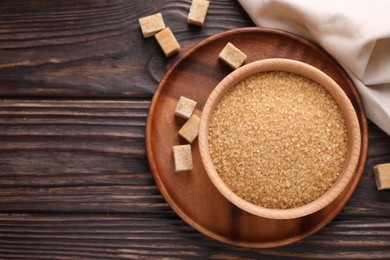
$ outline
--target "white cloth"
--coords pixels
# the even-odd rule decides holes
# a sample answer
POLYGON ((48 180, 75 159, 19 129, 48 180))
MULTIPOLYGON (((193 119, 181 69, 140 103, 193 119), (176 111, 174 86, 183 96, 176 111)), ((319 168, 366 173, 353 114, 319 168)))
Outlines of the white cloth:
POLYGON ((238 0, 257 26, 279 29, 296 34, 316 42, 331 54, 347 71, 353 80, 362 98, 367 117, 390 135, 390 0, 344 0, 340 1, 334 0, 323 1, 303 0, 238 0))

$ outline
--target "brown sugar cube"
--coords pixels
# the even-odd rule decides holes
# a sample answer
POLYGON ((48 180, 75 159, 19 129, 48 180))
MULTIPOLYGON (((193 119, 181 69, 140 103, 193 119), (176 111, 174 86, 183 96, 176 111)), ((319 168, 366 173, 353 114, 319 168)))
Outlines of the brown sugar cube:
POLYGON ((191 5, 190 10, 188 15, 187 20, 188 23, 200 26, 203 26, 207 13, 209 5, 209 1, 203 0, 193 0, 191 5))
POLYGON ((166 57, 168 57, 176 53, 180 50, 180 46, 174 35, 170 29, 169 26, 161 31, 156 34, 155 33, 155 38, 156 38, 160 46, 164 52, 166 57))
POLYGON ((379 164, 375 166, 374 165, 374 170, 377 188, 379 190, 390 189, 390 163, 385 163, 387 164, 379 164))
POLYGON ((186 119, 190 118, 193 113, 194 110, 197 103, 197 102, 185 97, 181 96, 176 106, 175 111, 175 115, 186 119))
POLYGON ((199 125, 200 120, 198 116, 194 115, 192 115, 182 127, 179 131, 178 134, 191 144, 195 139, 198 135, 199 125))
POLYGON ((240 67, 243 63, 247 57, 245 54, 232 44, 229 42, 223 49, 219 54, 219 58, 228 65, 234 69, 236 69, 240 67))
POLYGON ((144 17, 139 19, 139 23, 144 37, 149 37, 154 35, 165 28, 165 26, 162 15, 161 13, 157 13, 152 15, 144 17))
POLYGON ((189 171, 193 169, 192 156, 191 149, 191 145, 187 144, 188 145, 181 145, 173 146, 174 160, 175 168, 175 172, 189 171))

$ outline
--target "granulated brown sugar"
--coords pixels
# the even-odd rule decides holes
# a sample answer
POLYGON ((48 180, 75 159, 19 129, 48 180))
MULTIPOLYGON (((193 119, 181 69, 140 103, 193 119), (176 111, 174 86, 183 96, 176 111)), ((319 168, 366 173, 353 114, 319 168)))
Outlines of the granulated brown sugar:
POLYGON ((229 188, 240 197, 250 202, 266 208, 285 209, 301 206, 318 198, 328 190, 335 181, 342 168, 346 157, 347 147, 347 131, 345 121, 341 111, 331 95, 320 85, 304 77, 292 73, 275 71, 256 74, 242 81, 228 91, 217 105, 212 115, 209 127, 209 147, 211 158, 218 173, 229 188))

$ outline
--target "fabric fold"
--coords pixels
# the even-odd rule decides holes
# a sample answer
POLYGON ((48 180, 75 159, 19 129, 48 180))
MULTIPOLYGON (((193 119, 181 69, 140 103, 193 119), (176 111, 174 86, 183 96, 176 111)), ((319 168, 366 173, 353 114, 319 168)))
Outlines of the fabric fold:
POLYGON ((384 0, 369 1, 365 0, 358 1, 354 0, 347 0, 341 1, 331 0, 324 2, 308 0, 293 1, 285 0, 238 0, 257 26, 283 30, 303 37, 315 42, 321 46, 337 60, 346 70, 359 90, 368 118, 390 135, 390 16, 388 12, 390 8, 390 1, 384 0))

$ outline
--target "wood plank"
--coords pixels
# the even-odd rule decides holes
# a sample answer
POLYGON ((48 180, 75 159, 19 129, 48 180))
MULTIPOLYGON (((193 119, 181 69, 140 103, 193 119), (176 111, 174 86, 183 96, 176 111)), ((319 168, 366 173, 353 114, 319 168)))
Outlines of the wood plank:
POLYGON ((131 1, 89 1, 81 3, 77 1, 62 1, 58 2, 36 1, 32 4, 29 0, 4 3, 0 15, 0 96, 15 97, 88 97, 119 98, 123 97, 150 98, 164 72, 168 62, 174 60, 177 56, 167 60, 153 38, 144 39, 140 30, 138 22, 138 18, 157 12, 162 12, 166 25, 172 28, 183 49, 210 35, 232 28, 248 26, 252 25, 245 13, 238 3, 225 0, 212 2, 210 6, 206 25, 201 29, 187 25, 186 18, 190 5, 190 0, 156 2, 151 0, 143 1, 142 3, 131 1))
POLYGON ((3 100, 0 104, 0 140, 1 144, 0 157, 0 211, 33 211, 64 212, 77 211, 86 212, 95 210, 100 211, 120 211, 127 206, 126 211, 139 212, 147 212, 149 208, 161 208, 167 210, 150 174, 145 152, 144 141, 145 122, 149 102, 101 101, 23 101, 3 100))
POLYGON ((50 258, 65 258, 70 257, 91 258, 95 259, 101 257, 108 258, 178 258, 189 257, 225 259, 233 259, 245 257, 247 259, 277 259, 283 256, 294 258, 322 259, 326 257, 334 259, 361 258, 367 259, 378 258, 385 259, 390 253, 390 241, 386 239, 390 234, 390 222, 373 218, 368 218, 363 221, 335 221, 321 231, 297 243, 288 246, 272 249, 245 249, 227 245, 211 240, 196 232, 182 221, 176 218, 140 217, 129 215, 96 215, 72 215, 63 216, 37 215, 0 215, 0 256, 24 258, 36 256, 50 258))
MULTIPOLYGON (((2 212, 17 212, 30 213, 35 211, 56 213, 87 212, 114 212, 144 214, 165 214, 170 211, 157 188, 151 175, 145 153, 144 140, 145 122, 150 102, 122 101, 32 101, 2 100, 0 104, 0 208, 2 212)), ((377 144, 370 147, 370 155, 365 172, 358 188, 349 204, 338 217, 343 219, 373 217, 388 217, 390 210, 390 198, 377 191, 372 169, 375 164, 390 161, 390 138, 371 123, 370 128, 370 142, 377 144)))
POLYGON ((329 225, 310 237, 286 247, 263 250, 237 248, 211 240, 190 227, 180 219, 165 202, 154 183, 147 164, 144 148, 144 126, 149 102, 121 101, 34 101, 2 100, 0 104, 0 141, 7 148, 0 150, 0 256, 8 258, 65 258, 69 257, 94 258, 102 257, 109 258, 126 257, 130 258, 195 257, 235 258, 244 256, 255 259, 260 256, 265 259, 276 259, 281 256, 316 258, 330 257, 335 259, 356 258, 386 258, 390 255, 388 239, 390 230, 388 219, 390 199, 376 190, 372 169, 374 164, 390 160, 390 137, 370 123, 370 141, 378 144, 370 147, 370 155, 365 172, 358 188, 347 207, 329 225))

